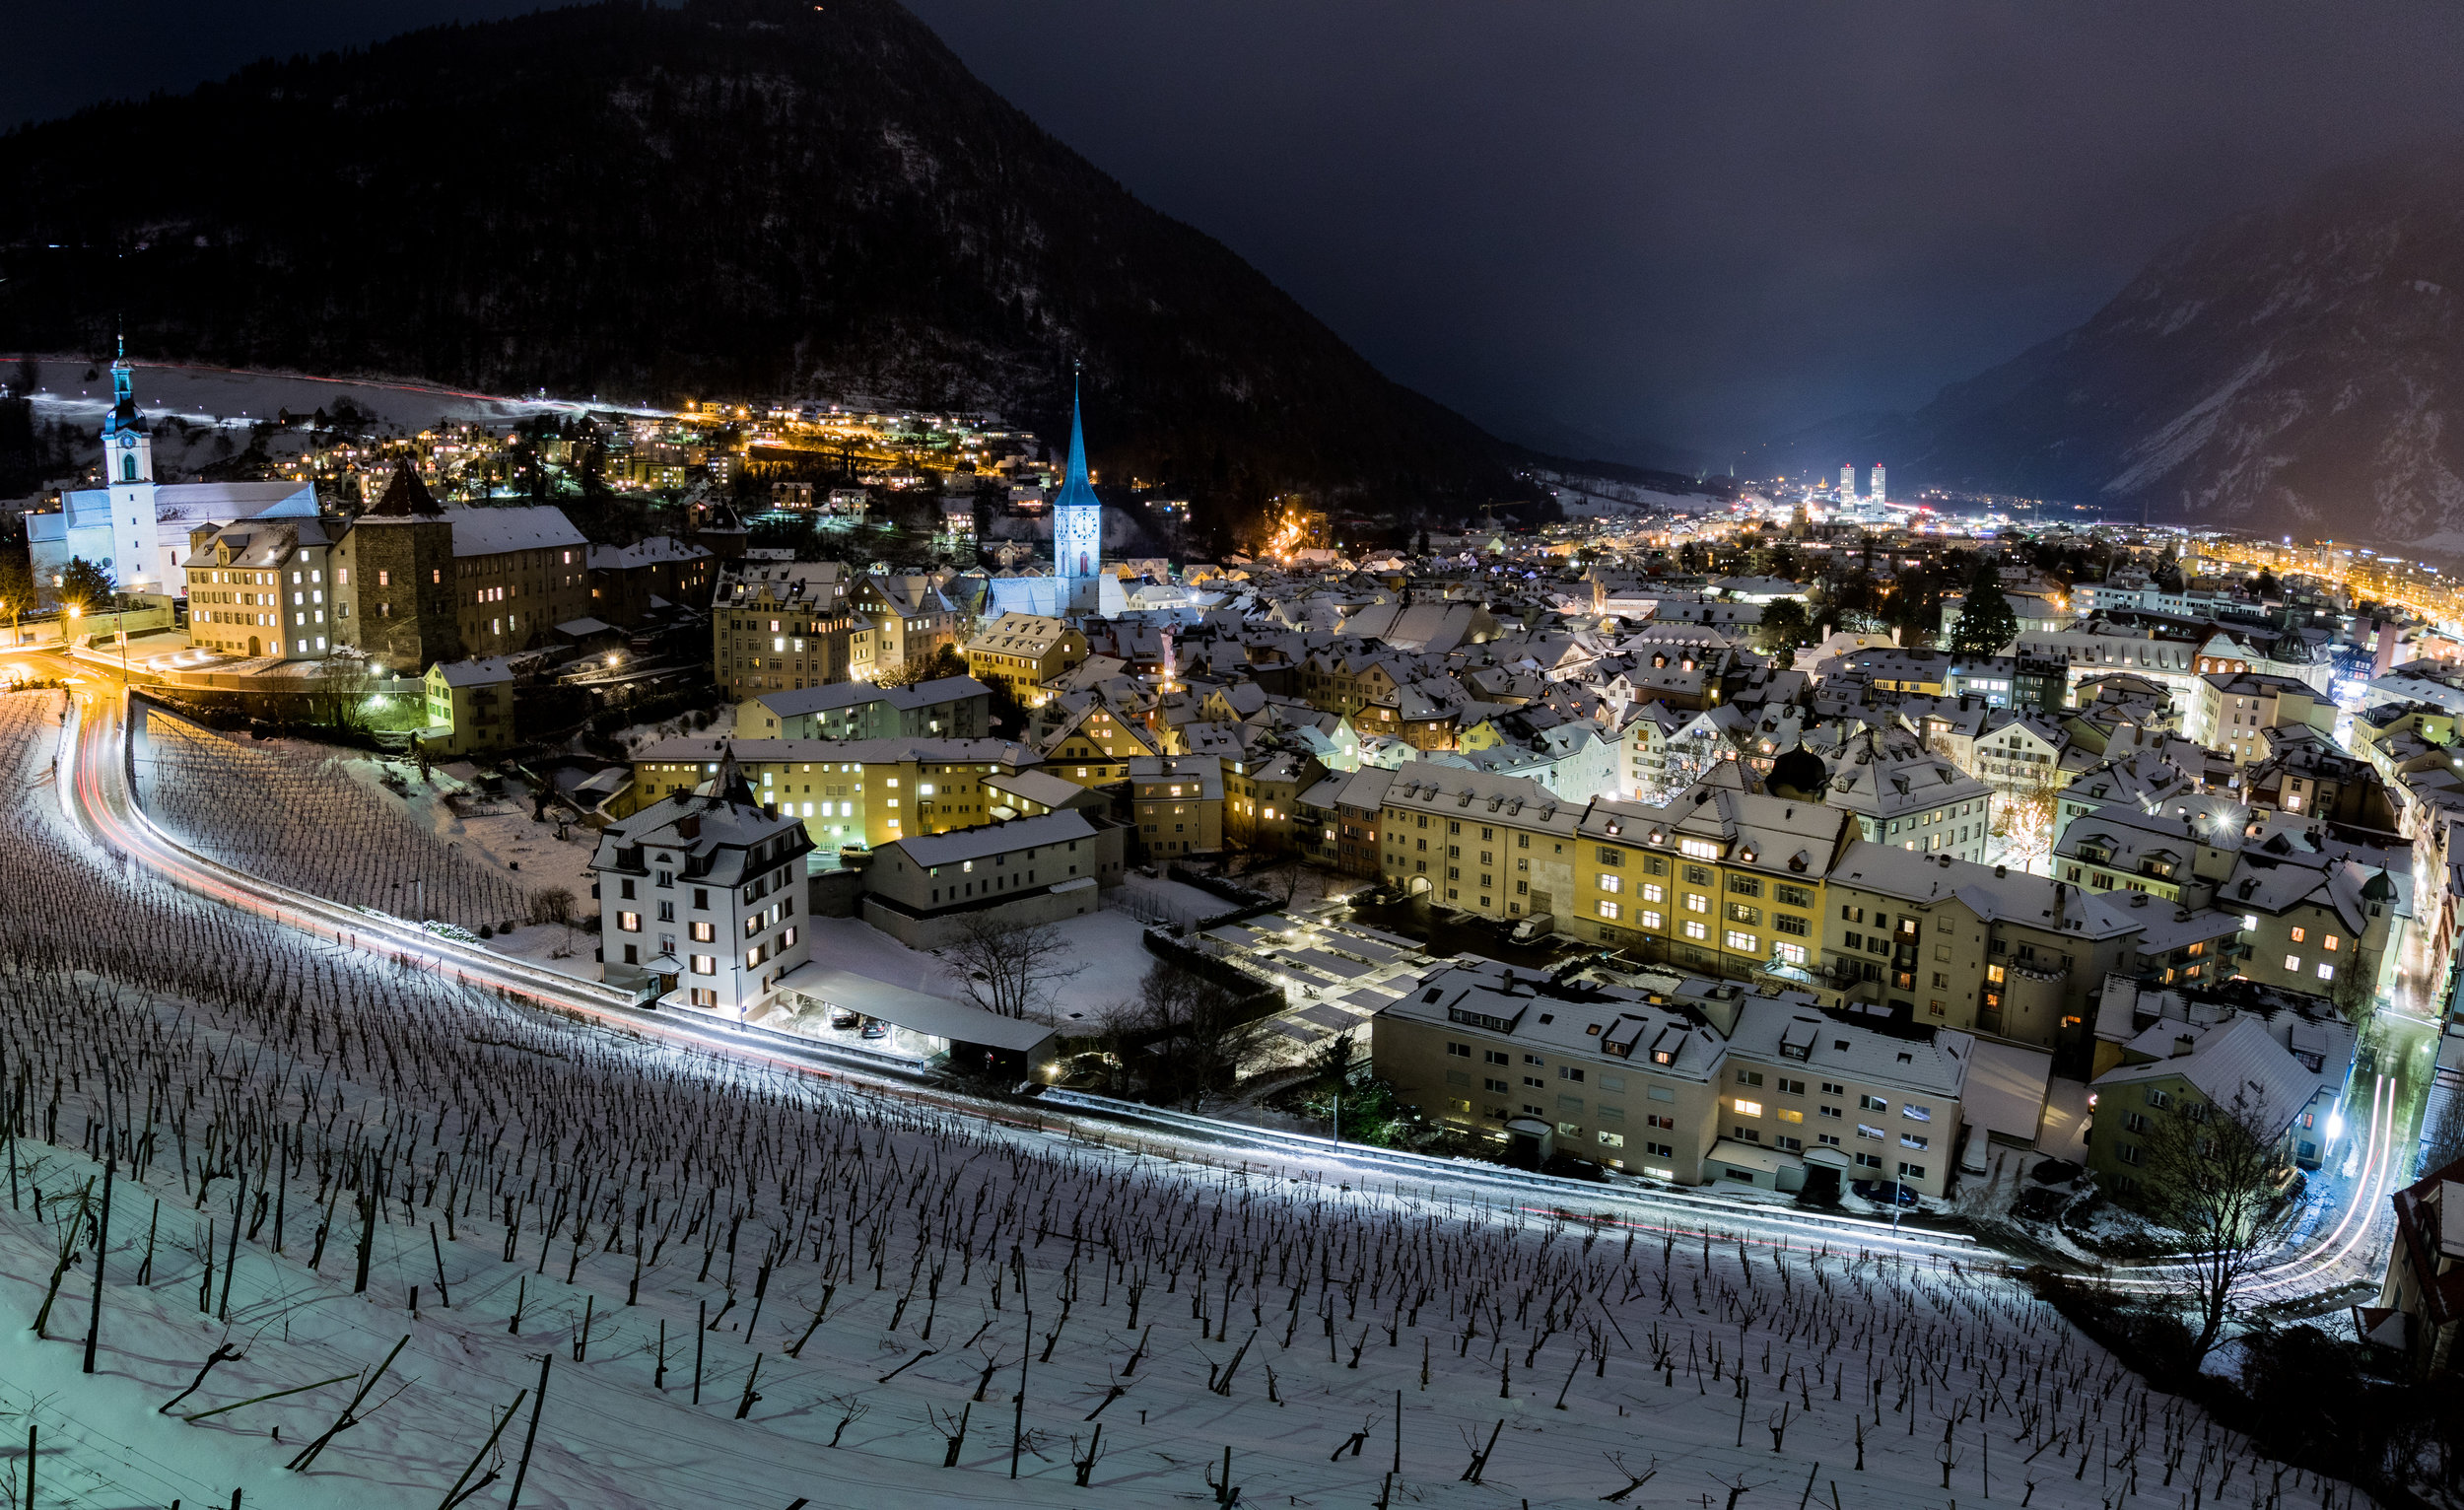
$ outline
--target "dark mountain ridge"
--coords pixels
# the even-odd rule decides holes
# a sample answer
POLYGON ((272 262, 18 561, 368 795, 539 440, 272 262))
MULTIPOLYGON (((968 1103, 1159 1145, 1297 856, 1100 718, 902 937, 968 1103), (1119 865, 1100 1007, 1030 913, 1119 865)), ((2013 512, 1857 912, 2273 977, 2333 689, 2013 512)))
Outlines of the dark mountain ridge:
POLYGON ((896 404, 994 409, 1052 436, 1064 425, 1072 359, 1084 362, 1091 449, 1108 475, 1182 486, 1224 507, 1302 488, 1404 507, 1511 496, 1518 450, 1383 376, 1262 275, 1211 239, 1145 206, 975 79, 925 26, 890 0, 692 0, 677 10, 616 2, 415 33, 359 52, 264 62, 188 95, 107 105, 0 136, 0 349, 99 352, 123 322, 132 351, 156 358, 333 375, 427 378, 480 390, 634 398, 874 395, 896 404))
POLYGON ((2464 549, 2464 149, 2439 143, 2337 171, 2279 202, 2231 215, 2164 247, 2118 295, 2082 325, 1942 392, 1914 414, 1857 416, 1814 428, 1778 445, 1791 470, 1823 470, 1845 457, 1888 460, 1895 493, 1914 485, 2007 492, 2099 506, 2111 516, 2151 518, 2464 549))

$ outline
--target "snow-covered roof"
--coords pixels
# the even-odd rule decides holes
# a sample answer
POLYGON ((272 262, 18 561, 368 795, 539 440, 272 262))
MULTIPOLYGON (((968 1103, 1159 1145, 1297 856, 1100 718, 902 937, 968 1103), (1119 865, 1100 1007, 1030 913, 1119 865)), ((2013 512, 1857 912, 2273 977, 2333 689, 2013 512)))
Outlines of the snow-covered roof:
POLYGON ((453 553, 457 557, 488 556, 525 550, 587 546, 586 540, 560 509, 545 504, 480 508, 452 506, 443 509, 442 517, 452 526, 453 553))
POLYGON ((882 847, 882 854, 900 849, 913 863, 927 867, 977 860, 1042 847, 1095 838, 1096 829, 1083 813, 1070 809, 928 835, 909 836, 882 847))

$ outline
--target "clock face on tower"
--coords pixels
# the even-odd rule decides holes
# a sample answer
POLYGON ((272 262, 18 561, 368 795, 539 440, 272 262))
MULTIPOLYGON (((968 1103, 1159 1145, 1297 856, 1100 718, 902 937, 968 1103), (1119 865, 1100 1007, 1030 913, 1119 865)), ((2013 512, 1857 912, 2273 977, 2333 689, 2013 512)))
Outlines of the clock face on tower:
POLYGON ((120 439, 120 444, 123 448, 132 448, 135 445, 135 438, 133 434, 123 434, 120 439))

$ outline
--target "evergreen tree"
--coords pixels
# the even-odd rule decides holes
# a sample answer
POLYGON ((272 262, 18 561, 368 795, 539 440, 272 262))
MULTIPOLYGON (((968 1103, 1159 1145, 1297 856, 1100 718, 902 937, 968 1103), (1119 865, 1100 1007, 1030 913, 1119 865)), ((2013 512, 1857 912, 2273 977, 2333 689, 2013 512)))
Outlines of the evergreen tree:
POLYGON ((83 557, 73 558, 64 569, 56 592, 62 604, 74 604, 89 612, 109 607, 113 594, 113 582, 107 569, 83 557))
POLYGON ((1768 653, 1788 657, 1813 638, 1813 628, 1802 600, 1794 597, 1781 597, 1765 605, 1754 636, 1757 648, 1768 653))
POLYGON ((1992 562, 1980 562, 1958 618, 1951 630, 1950 648, 1952 653, 1963 658, 1996 655, 2015 639, 2019 628, 2017 615, 2001 588, 1997 572, 1992 562))

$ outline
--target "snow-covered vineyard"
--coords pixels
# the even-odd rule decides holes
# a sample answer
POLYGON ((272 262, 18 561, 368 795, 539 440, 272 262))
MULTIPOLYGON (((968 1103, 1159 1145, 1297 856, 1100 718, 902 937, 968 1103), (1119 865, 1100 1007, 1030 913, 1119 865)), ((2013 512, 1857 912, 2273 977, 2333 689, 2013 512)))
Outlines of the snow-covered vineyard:
POLYGON ((264 751, 160 714, 147 720, 144 748, 136 764, 139 796, 158 821, 200 854, 272 880, 342 902, 416 920, 432 917, 471 929, 530 921, 531 900, 519 886, 451 848, 342 772, 331 756, 317 761, 264 751))
POLYGON ((90 1506, 489 1506, 1020 1504, 1798 1506, 2360 1504, 2142 1384, 1994 1268, 1462 1201, 1440 1191, 1349 1190, 1290 1171, 1203 1163, 1076 1143, 1019 1121, 650 1045, 300 937, 171 890, 74 837, 47 789, 57 696, 0 701, 0 761, 21 783, 0 823, 22 895, 0 918, 0 1083, 10 1189, 0 1247, 0 1432, 13 1505, 90 1506))

